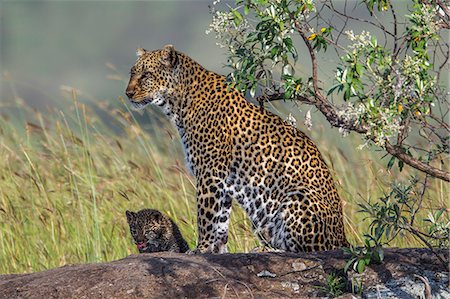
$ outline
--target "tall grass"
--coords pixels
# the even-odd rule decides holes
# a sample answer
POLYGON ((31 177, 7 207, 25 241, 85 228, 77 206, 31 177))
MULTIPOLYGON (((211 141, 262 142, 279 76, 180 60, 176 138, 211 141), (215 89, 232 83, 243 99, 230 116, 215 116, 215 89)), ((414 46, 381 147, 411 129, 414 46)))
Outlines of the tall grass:
MULTIPOLYGON (((159 114, 148 110, 143 117, 129 110, 123 100, 116 105, 100 101, 88 103, 79 101, 75 92, 71 93, 67 109, 59 110, 50 109, 44 113, 36 111, 22 102, 11 108, 21 111, 15 114, 20 119, 9 119, 4 107, 0 121, 0 212, 0 273, 13 273, 37 271, 72 263, 108 261, 120 258, 136 252, 130 238, 124 213, 126 209, 137 210, 146 207, 159 209, 173 218, 191 247, 195 247, 196 233, 196 213, 193 178, 185 171, 183 155, 176 132, 166 119, 159 114), (135 117, 152 119, 152 127, 141 127, 135 117)), ((368 223, 357 211, 357 201, 369 198, 376 199, 394 175, 387 172, 379 162, 380 155, 353 149, 357 139, 352 137, 344 141, 327 138, 328 128, 318 125, 311 133, 335 174, 341 195, 345 200, 346 230, 351 243, 359 243, 368 223)), ((234 206, 231 221, 228 247, 230 252, 246 252, 258 245, 252 233, 247 217, 238 206, 234 206)), ((446 205, 446 197, 441 182, 432 182, 428 206, 433 207, 446 205)), ((418 246, 417 241, 410 239, 399 239, 395 246, 418 246)))

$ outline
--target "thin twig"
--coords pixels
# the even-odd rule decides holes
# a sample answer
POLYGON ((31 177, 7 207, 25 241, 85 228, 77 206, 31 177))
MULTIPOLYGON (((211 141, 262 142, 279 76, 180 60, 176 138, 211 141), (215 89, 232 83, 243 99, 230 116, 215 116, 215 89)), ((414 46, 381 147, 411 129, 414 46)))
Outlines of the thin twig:
POLYGON ((418 203, 417 208, 413 211, 410 222, 410 226, 413 226, 415 219, 415 217, 418 211, 421 210, 421 207, 424 195, 427 188, 429 174, 426 174, 425 177, 423 184, 422 192, 421 192, 418 203))
POLYGON ((390 1, 388 2, 390 7, 393 18, 394 26, 394 46, 393 53, 396 53, 397 51, 398 43, 397 34, 398 30, 397 25, 397 17, 393 6, 391 2, 390 1))
POLYGON ((410 226, 409 226, 405 228, 405 229, 418 238, 428 247, 431 251, 442 263, 445 267, 447 266, 447 262, 435 251, 433 247, 425 238, 421 236, 420 232, 418 231, 414 228, 410 226))
POLYGON ((382 24, 377 24, 371 21, 348 15, 339 11, 332 6, 330 8, 329 4, 327 4, 325 3, 324 5, 334 12, 344 17, 361 22, 371 24, 371 25, 376 27, 390 35, 395 38, 395 35, 391 32, 386 29, 382 24))

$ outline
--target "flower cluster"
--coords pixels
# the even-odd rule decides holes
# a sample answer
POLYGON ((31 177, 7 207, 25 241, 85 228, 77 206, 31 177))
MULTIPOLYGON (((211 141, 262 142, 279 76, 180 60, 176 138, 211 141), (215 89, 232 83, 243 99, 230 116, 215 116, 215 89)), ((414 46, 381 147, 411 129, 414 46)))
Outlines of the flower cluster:
MULTIPOLYGON (((436 83, 436 76, 431 72, 432 66, 426 54, 426 43, 421 44, 425 51, 414 51, 410 54, 394 60, 392 54, 384 47, 377 43, 377 39, 368 32, 363 30, 361 34, 356 34, 352 31, 345 31, 350 42, 347 54, 341 58, 343 64, 338 69, 336 75, 337 84, 332 88, 344 92, 344 99, 347 103, 347 107, 342 110, 341 117, 347 121, 355 120, 366 125, 369 129, 366 135, 366 140, 371 140, 379 146, 384 146, 386 141, 396 136, 403 128, 402 124, 406 118, 416 118, 429 113, 434 100, 433 93, 436 83)), ((342 133, 346 133, 344 129, 342 133)))
POLYGON ((362 33, 358 35, 354 34, 353 30, 349 30, 344 32, 346 34, 348 39, 353 42, 353 43, 348 46, 349 49, 353 50, 353 53, 355 53, 371 45, 371 41, 372 37, 369 31, 362 31, 362 33))
MULTIPOLYGON (((382 147, 390 138, 395 137, 402 128, 401 122, 401 118, 396 111, 387 107, 379 107, 376 109, 371 105, 374 103, 362 103, 354 104, 350 102, 342 109, 338 112, 338 116, 344 120, 344 122, 353 122, 357 124, 363 122, 369 127, 369 131, 364 135, 367 141, 372 140, 377 145, 382 147)), ((340 129, 340 131, 343 136, 347 136, 348 131, 344 129, 340 129)), ((367 142, 360 147, 361 148, 367 145, 367 142)))
POLYGON ((305 116, 304 125, 308 128, 306 129, 311 130, 313 125, 312 123, 311 110, 308 110, 305 116))
MULTIPOLYGON (((348 102, 346 106, 340 109, 337 113, 339 118, 343 120, 344 123, 354 123, 355 125, 359 125, 364 117, 366 110, 365 106, 361 103, 360 103, 355 106, 352 102, 348 102)), ((349 131, 344 128, 340 127, 342 128, 339 128, 339 132, 345 137, 348 135, 349 131)))
POLYGON ((412 24, 411 28, 415 31, 420 32, 429 36, 436 34, 440 30, 440 26, 437 20, 438 7, 436 4, 435 6, 427 4, 422 3, 418 3, 413 7, 415 8, 409 17, 412 24))
POLYGON ((224 48, 229 47, 227 48, 233 49, 233 43, 238 42, 242 43, 248 29, 249 25, 246 19, 244 19, 240 22, 236 22, 236 16, 232 12, 218 11, 213 6, 211 10, 212 16, 212 21, 208 29, 204 32, 207 34, 214 32, 217 41, 216 43, 219 47, 224 48))
POLYGON ((291 126, 296 127, 297 125, 297 121, 295 117, 290 113, 286 119, 286 120, 291 126))
POLYGON ((294 2, 248 0, 250 1, 236 1, 237 5, 221 11, 214 5, 211 9, 212 21, 206 33, 215 33, 218 47, 226 48, 229 54, 227 64, 233 71, 228 77, 229 81, 233 82, 235 88, 244 93, 249 92, 250 96, 254 96, 257 92, 270 94, 277 90, 283 90, 285 99, 290 99, 297 90, 301 79, 295 78, 295 65, 298 55, 292 36, 296 30, 296 24, 300 19, 304 19, 305 15, 315 10, 314 0, 298 0, 294 2))

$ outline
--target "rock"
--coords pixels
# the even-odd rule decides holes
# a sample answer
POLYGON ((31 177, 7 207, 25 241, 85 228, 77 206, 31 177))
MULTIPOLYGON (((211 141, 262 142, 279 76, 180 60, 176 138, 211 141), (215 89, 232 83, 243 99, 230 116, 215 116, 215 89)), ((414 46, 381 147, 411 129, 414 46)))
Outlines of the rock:
POLYGON ((286 281, 287 282, 282 282, 281 284, 283 288, 293 288, 291 289, 295 292, 293 293, 299 293, 300 287, 298 283, 294 282, 286 281))
POLYGON ((269 277, 273 278, 276 277, 276 274, 270 272, 266 270, 264 270, 260 272, 256 275, 259 277, 269 277))
POLYGON ((305 263, 301 262, 294 262, 292 265, 293 270, 296 271, 302 271, 306 269, 307 269, 307 267, 305 263))
MULTIPOLYGON (((19 298, 158 298, 284 298, 327 297, 326 280, 330 273, 337 273, 343 268, 348 255, 344 255, 339 249, 335 251, 293 254, 289 253, 259 253, 214 255, 210 254, 189 255, 165 252, 133 255, 120 260, 106 263, 71 265, 36 273, 7 275, 0 275, 0 298, 10 299, 19 298), (257 275, 265 271, 274 274, 269 277, 257 275)), ((389 289, 385 294, 394 298, 404 298, 403 296, 420 296, 413 288, 423 292, 424 288, 423 284, 414 274, 427 278, 430 283, 432 294, 438 298, 446 298, 448 291, 448 271, 427 249, 385 249, 385 263, 367 267, 363 275, 349 274, 349 280, 358 278, 363 287, 363 297, 370 297, 377 288, 382 292, 384 286, 389 289), (401 283, 401 288, 393 287, 401 283)), ((443 250, 442 254, 448 259, 448 253, 443 250)))

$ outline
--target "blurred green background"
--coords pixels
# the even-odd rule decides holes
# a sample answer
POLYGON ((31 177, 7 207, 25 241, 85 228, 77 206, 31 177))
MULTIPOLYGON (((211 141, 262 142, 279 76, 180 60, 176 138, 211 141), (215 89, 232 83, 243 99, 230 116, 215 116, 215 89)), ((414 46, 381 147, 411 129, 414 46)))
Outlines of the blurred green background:
MULTIPOLYGON (((144 113, 131 112, 123 98, 128 78, 128 71, 135 61, 135 48, 156 49, 170 43, 209 69, 225 75, 226 55, 216 44, 214 36, 204 34, 211 20, 207 1, 1 1, 0 6, 0 56, 1 78, 0 107, 0 225, 0 273, 37 271, 71 263, 107 261, 117 259, 136 252, 129 235, 124 213, 126 209, 137 210, 145 207, 159 209, 174 218, 192 248, 196 241, 196 220, 194 180, 185 170, 184 160, 177 132, 156 107, 148 107, 144 113)), ((359 200, 376 200, 394 179, 408 178, 414 172, 407 168, 401 173, 386 170, 387 159, 380 152, 355 149, 363 142, 353 134, 345 138, 324 121, 320 114, 312 110, 313 129, 308 132, 303 123, 304 115, 311 108, 293 103, 279 103, 268 108, 285 118, 291 113, 297 118, 299 127, 315 140, 332 171, 344 202, 346 232, 351 243, 360 243, 369 223, 357 212, 359 200)), ((247 252, 257 245, 245 214, 234 205, 228 247, 230 252, 247 252)), ((424 206, 425 215, 429 210, 448 206, 446 195, 449 187, 438 181, 432 181, 424 206)), ((399 238, 393 246, 417 246, 418 242, 411 238, 399 238)), ((308 71, 308 61, 300 61, 298 71, 308 71)), ((324 57, 330 61, 330 68, 337 62, 335 57, 324 57)), ((329 79, 334 75, 327 70, 320 69, 329 79)))

